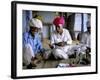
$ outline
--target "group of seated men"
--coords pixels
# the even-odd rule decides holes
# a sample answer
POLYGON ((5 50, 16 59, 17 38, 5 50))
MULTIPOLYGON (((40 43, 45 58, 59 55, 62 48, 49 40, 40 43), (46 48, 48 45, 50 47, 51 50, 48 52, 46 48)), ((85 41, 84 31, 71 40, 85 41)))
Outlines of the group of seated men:
MULTIPOLYGON (((32 68, 32 66, 36 66, 35 63, 36 62, 39 62, 37 61, 36 61, 36 57, 38 54, 42 54, 42 56, 45 52, 44 53, 44 48, 43 48, 39 33, 40 31, 41 33, 41 28, 43 27, 42 23, 39 19, 33 18, 29 21, 29 25, 30 29, 29 31, 24 33, 23 36, 23 62, 27 67, 28 68, 32 68)), ((56 60, 57 59, 68 59, 68 55, 70 55, 70 53, 68 51, 70 47, 71 43, 72 45, 72 40, 70 34, 68 30, 63 28, 65 22, 63 17, 58 16, 53 20, 53 24, 55 27, 55 31, 52 32, 51 37, 50 43, 49 45, 52 50, 52 53, 56 60)), ((81 43, 85 45, 86 47, 90 47, 91 46, 90 39, 91 38, 90 35, 91 29, 90 31, 90 26, 88 26, 87 29, 86 33, 85 31, 84 34, 82 36, 81 43)))

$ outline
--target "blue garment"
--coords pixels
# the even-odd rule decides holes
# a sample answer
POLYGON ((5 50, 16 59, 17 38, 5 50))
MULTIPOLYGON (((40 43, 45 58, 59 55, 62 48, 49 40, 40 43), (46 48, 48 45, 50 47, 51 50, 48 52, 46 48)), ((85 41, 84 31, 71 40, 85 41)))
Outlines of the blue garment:
POLYGON ((23 46, 25 46, 25 44, 30 44, 32 47, 32 51, 33 49, 34 54, 36 54, 42 50, 42 44, 39 37, 38 33, 34 35, 34 37, 28 32, 27 32, 23 34, 23 46))

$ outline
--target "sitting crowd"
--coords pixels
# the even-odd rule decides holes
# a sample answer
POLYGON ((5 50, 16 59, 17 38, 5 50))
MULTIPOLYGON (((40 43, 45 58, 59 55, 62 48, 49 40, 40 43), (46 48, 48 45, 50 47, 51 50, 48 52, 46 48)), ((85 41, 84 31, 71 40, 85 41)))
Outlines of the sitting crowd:
MULTIPOLYGON (((33 18, 29 21, 30 30, 29 31, 24 33, 23 36, 23 61, 24 65, 26 65, 28 69, 33 68, 31 67, 36 67, 35 63, 37 63, 43 59, 48 59, 51 54, 53 55, 55 59, 68 59, 70 55, 72 55, 73 52, 72 53, 72 49, 74 51, 77 50, 78 52, 83 51, 81 52, 85 52, 85 50, 89 49, 90 51, 91 47, 90 39, 91 37, 90 38, 91 29, 90 31, 91 27, 89 25, 87 28, 87 32, 84 32, 82 36, 82 38, 79 45, 72 45, 72 40, 70 34, 68 30, 63 28, 65 22, 63 17, 57 16, 59 17, 57 17, 53 20, 53 24, 55 27, 55 31, 52 32, 49 46, 50 46, 52 52, 49 53, 49 56, 48 54, 44 48, 43 48, 41 39, 40 38, 39 31, 40 33, 43 26, 42 22, 39 19, 33 18), (41 58, 37 59, 40 54, 41 58)), ((88 54, 90 52, 89 50, 88 54)))

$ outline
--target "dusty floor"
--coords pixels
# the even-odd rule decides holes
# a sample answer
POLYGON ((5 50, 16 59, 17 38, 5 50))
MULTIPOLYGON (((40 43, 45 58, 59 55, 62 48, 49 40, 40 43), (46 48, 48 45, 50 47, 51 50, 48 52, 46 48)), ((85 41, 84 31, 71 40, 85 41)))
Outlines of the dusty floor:
MULTIPOLYGON (((70 65, 65 67, 73 67, 71 66, 75 67, 86 66, 90 66, 90 63, 86 63, 84 60, 84 63, 82 59, 81 61, 78 55, 76 58, 71 58, 64 60, 56 60, 54 59, 42 60, 38 63, 37 62, 36 67, 33 67, 33 69, 37 69, 46 68, 57 68, 59 64, 63 64, 66 65, 64 64, 68 65, 66 64, 70 65)), ((84 59, 86 55, 82 55, 82 56, 84 59)), ((88 58, 89 62, 91 60, 89 56, 88 58)), ((26 69, 25 65, 23 68, 24 69, 26 69)))
MULTIPOLYGON (((38 64, 37 62, 36 67, 33 67, 33 69, 37 69, 46 68, 54 68, 58 67, 59 64, 69 64, 69 66, 73 65, 74 67, 85 66, 89 66, 91 63, 91 56, 88 57, 87 60, 85 59, 86 55, 84 54, 85 55, 81 55, 81 59, 82 58, 84 58, 80 60, 80 55, 79 57, 78 55, 76 58, 72 58, 74 57, 64 60, 57 60, 52 57, 47 60, 41 60, 38 64), (89 63, 87 61, 88 59, 89 63), (84 60, 83 61, 83 59, 84 59, 84 60)), ((43 44, 44 48, 49 49, 50 49, 48 45, 48 44, 51 42, 46 39, 45 38, 43 44)), ((26 66, 23 66, 23 69, 26 69, 26 66)), ((73 42, 73 44, 77 43, 78 42, 73 42)))

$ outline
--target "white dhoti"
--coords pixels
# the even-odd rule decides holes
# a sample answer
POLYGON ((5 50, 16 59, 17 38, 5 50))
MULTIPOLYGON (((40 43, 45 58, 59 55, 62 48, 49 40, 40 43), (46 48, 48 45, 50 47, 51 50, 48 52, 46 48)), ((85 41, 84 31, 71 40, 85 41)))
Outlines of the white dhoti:
POLYGON ((68 59, 68 53, 67 53, 70 48, 70 44, 69 46, 59 47, 58 47, 53 50, 53 54, 56 59, 59 58, 64 59, 68 59))
POLYGON ((26 65, 30 64, 32 57, 34 57, 35 56, 31 46, 30 44, 26 44, 23 49, 23 63, 26 65))

